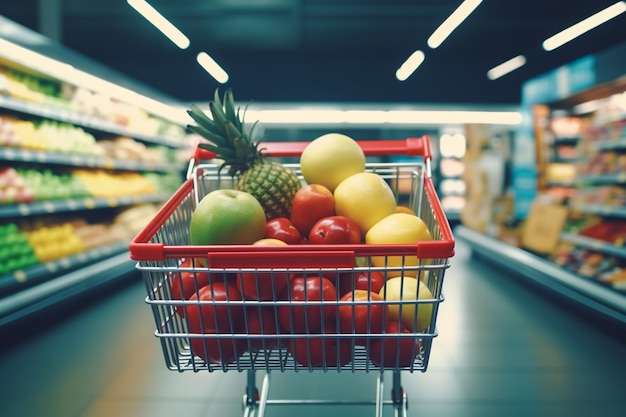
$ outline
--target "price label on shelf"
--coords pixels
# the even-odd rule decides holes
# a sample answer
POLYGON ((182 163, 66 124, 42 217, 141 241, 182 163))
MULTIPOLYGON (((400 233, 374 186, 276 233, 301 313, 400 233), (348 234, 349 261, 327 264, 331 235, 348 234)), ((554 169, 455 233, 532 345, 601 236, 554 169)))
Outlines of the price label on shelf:
POLYGON ((560 239, 562 228, 567 218, 568 210, 566 207, 550 203, 544 203, 536 200, 533 204, 522 233, 522 243, 524 247, 539 253, 549 253, 554 250, 560 239))
POLYGON ((26 282, 27 278, 27 277, 26 273, 22 270, 18 270, 13 273, 15 279, 18 283, 22 283, 26 282))
POLYGON ((83 201, 83 203, 84 207, 88 209, 92 209, 96 207, 96 202, 91 198, 85 198, 83 201))
POLYGON ((30 215, 31 211, 30 206, 27 204, 23 204, 23 203, 18 205, 18 211, 21 216, 26 216, 30 215))
POLYGON ((41 206, 44 211, 48 213, 52 213, 56 211, 56 207, 55 206, 52 202, 48 201, 44 201, 41 206))

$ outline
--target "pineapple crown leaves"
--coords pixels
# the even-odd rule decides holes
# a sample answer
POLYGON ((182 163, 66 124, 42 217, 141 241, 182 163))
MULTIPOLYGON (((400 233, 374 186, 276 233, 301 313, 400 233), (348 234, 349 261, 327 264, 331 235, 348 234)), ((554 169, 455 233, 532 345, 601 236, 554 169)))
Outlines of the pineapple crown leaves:
POLYGON ((187 112, 197 125, 188 125, 189 130, 199 135, 208 141, 197 145, 218 155, 225 161, 219 170, 221 171, 224 167, 229 166, 229 175, 234 176, 238 173, 246 170, 261 159, 260 151, 257 149, 262 140, 252 141, 255 126, 258 122, 254 123, 247 133, 241 116, 245 116, 246 106, 241 114, 240 108, 236 108, 231 88, 227 90, 221 99, 217 88, 214 94, 213 101, 209 103, 210 117, 196 105, 192 104, 187 112))

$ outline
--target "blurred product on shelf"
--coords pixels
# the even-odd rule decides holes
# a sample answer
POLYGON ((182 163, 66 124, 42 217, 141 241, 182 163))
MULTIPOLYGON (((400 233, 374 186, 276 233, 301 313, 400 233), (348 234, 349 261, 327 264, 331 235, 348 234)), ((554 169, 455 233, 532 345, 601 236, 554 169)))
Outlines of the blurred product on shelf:
POLYGON ((54 217, 48 216, 0 224, 0 277, 5 274, 33 266, 58 260, 117 243, 127 243, 153 218, 160 206, 153 204, 139 204, 119 210, 112 219, 106 216, 98 222, 90 222, 83 218, 62 216, 54 217))
POLYGON ((29 236, 21 231, 15 223, 9 223, 5 224, 0 224, 0 276, 12 271, 28 267, 40 263, 35 254, 34 249, 29 240, 29 236))
POLYGON ((114 228, 119 230, 121 234, 123 234, 126 241, 132 240, 155 216, 160 206, 155 204, 139 204, 125 209, 115 216, 113 223, 114 228))
POLYGON ((467 150, 463 159, 465 166, 463 176, 466 186, 466 202, 461 215, 461 219, 464 225, 479 232, 497 236, 510 215, 509 210, 510 205, 506 190, 505 170, 509 152, 507 138, 496 134, 492 131, 490 126, 478 125, 468 125, 466 129, 467 150))
POLYGON ((0 168, 0 204, 9 204, 28 203, 35 200, 35 194, 32 188, 28 186, 26 179, 15 169, 11 167, 4 168, 0 168))
POLYGON ((183 138, 187 135, 184 126, 178 126, 151 115, 136 106, 125 103, 102 94, 96 93, 85 88, 54 80, 41 78, 15 69, 0 67, 0 92, 10 97, 32 103, 48 106, 55 109, 72 111, 83 115, 110 122, 147 135, 161 135, 173 138, 183 138))

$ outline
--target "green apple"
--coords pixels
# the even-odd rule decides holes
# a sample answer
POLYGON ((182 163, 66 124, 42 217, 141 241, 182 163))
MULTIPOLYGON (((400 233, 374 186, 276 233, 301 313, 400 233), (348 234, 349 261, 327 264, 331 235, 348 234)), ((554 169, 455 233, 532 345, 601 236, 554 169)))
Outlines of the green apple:
POLYGON ((192 245, 237 244, 251 244, 264 237, 266 221, 265 213, 262 206, 255 197, 246 192, 230 189, 219 189, 211 192, 201 199, 191 216, 190 227, 190 241, 192 245))

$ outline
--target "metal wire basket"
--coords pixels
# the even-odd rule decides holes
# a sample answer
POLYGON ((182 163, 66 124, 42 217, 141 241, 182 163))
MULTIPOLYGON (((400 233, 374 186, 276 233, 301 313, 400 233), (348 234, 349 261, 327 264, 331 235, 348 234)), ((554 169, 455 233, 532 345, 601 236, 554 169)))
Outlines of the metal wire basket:
MULTIPOLYGON (((130 244, 130 252, 143 276, 147 292, 146 302, 151 308, 167 368, 178 371, 258 371, 281 371, 366 372, 386 370, 415 372, 426 371, 434 339, 437 335, 436 324, 439 307, 444 298, 442 290, 445 272, 454 253, 454 238, 432 182, 430 170, 430 146, 428 137, 381 141, 358 141, 368 158, 365 171, 377 173, 390 184, 398 202, 409 208, 427 224, 432 240, 413 244, 375 245, 316 245, 308 244, 281 246, 228 245, 194 246, 189 244, 189 223, 197 203, 212 190, 234 187, 234 180, 218 173, 218 163, 201 150, 191 159, 188 178, 148 225, 130 244), (402 297, 392 297, 390 292, 380 299, 370 296, 375 291, 370 286, 366 300, 356 296, 357 281, 372 283, 374 274, 382 275, 385 286, 393 276, 402 297), (297 278, 304 283, 304 299, 296 297, 291 284, 283 291, 277 283, 283 279, 292 284, 297 278), (249 298, 241 293, 244 278, 256 286, 257 293, 264 292, 263 296, 249 298), (332 296, 316 297, 315 291, 329 282, 335 287, 332 296), (387 162, 370 162, 373 156, 394 156, 403 156, 387 162), (198 293, 208 291, 211 296, 201 297, 198 293), (352 295, 352 299, 341 299, 345 293, 352 295)), ((307 143, 267 143, 266 154, 276 157, 298 157, 307 143)), ((300 166, 294 163, 288 165, 301 177, 300 166)))

